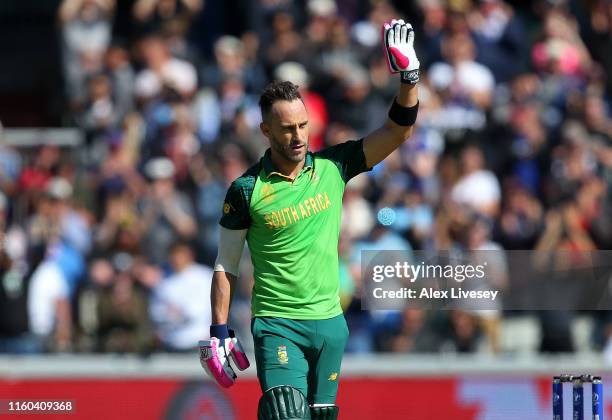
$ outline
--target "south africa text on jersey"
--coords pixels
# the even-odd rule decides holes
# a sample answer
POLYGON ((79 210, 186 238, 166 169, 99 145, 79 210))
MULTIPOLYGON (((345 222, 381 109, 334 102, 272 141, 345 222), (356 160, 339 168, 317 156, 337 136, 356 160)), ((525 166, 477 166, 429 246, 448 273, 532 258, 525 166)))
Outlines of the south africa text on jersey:
POLYGON ((315 197, 311 197, 298 204, 264 214, 264 219, 266 222, 266 226, 270 229, 276 229, 293 224, 310 217, 329 208, 331 203, 327 192, 317 194, 315 197))

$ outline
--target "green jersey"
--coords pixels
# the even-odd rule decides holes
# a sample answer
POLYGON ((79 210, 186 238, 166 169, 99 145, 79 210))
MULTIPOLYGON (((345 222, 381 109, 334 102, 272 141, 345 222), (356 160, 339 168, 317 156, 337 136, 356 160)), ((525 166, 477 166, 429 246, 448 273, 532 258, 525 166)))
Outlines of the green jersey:
POLYGON ((329 319, 342 313, 339 297, 338 241, 341 221, 342 199, 346 182, 357 174, 368 170, 363 149, 363 140, 345 142, 316 153, 307 153, 303 169, 293 180, 276 171, 270 157, 269 149, 259 162, 231 184, 226 196, 220 225, 229 229, 248 229, 247 241, 254 268, 254 284, 252 298, 252 315, 299 319, 329 319))

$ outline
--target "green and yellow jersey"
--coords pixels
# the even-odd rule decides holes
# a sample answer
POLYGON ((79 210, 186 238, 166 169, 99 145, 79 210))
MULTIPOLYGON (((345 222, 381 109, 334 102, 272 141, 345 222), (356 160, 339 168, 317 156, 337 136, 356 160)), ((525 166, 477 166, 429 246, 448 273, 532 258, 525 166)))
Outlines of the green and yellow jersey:
POLYGON ((346 182, 357 174, 368 170, 363 149, 363 140, 345 142, 316 153, 307 153, 303 170, 293 180, 276 171, 270 157, 270 149, 258 162, 232 183, 227 193, 220 225, 228 229, 248 229, 247 240, 254 268, 254 285, 252 299, 252 315, 299 319, 329 319, 342 313, 338 293, 339 287, 338 242, 341 222, 342 200, 346 182))

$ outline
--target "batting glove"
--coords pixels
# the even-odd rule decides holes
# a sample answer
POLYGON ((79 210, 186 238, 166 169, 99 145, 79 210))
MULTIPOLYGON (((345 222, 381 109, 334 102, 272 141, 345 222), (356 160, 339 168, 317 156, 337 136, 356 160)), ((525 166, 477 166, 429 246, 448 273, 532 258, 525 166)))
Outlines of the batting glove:
POLYGON ((406 23, 402 20, 394 20, 389 23, 385 22, 382 27, 382 34, 386 60, 391 73, 401 73, 401 83, 416 84, 419 80, 419 70, 420 64, 414 49, 414 31, 410 23, 406 23))
POLYGON ((237 377, 234 370, 230 364, 230 357, 235 365, 241 371, 247 369, 250 365, 249 361, 238 339, 236 338, 233 330, 229 330, 230 337, 223 339, 212 337, 208 340, 199 341, 200 355, 200 362, 207 374, 223 387, 228 388, 234 384, 237 377))

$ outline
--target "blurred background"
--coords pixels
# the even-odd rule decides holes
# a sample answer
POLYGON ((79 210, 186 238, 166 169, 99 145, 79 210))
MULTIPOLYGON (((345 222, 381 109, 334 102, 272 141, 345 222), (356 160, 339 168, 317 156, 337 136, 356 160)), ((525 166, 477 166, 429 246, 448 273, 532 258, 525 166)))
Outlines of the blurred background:
MULTIPOLYGON (((612 363, 612 314, 608 312, 422 311, 369 312, 361 309, 361 250, 560 250, 591 251, 612 249, 612 78, 612 1, 537 0, 530 2, 493 0, 234 0, 71 0, 23 1, 3 0, 0 4, 0 222, 0 354, 72 353, 138 354, 193 352, 194 344, 208 333, 210 314, 208 296, 222 202, 229 184, 260 158, 268 143, 259 131, 258 93, 270 81, 281 78, 298 84, 310 115, 311 151, 360 137, 382 124, 400 81, 388 74, 380 44, 380 23, 400 16, 415 27, 417 53, 421 61, 420 110, 414 137, 371 172, 358 176, 347 185, 340 243, 341 299, 351 331, 348 354, 446 355, 465 354, 492 357, 553 354, 594 355, 612 363)), ((231 323, 249 347, 251 266, 245 249, 240 287, 234 298, 231 323)), ((501 278, 510 269, 502 258, 497 265, 501 278)))
MULTIPOLYGON (((260 158, 268 144, 259 132, 258 92, 272 79, 290 80, 299 85, 310 117, 310 147, 313 151, 364 135, 382 123, 400 82, 388 73, 379 42, 381 23, 399 16, 411 22, 416 31, 416 51, 421 62, 420 111, 414 136, 373 171, 351 180, 346 189, 340 244, 341 299, 351 331, 338 400, 345 418, 544 419, 550 412, 549 374, 612 372, 612 314, 608 311, 512 311, 502 306, 492 311, 362 311, 361 251, 387 249, 438 251, 500 251, 494 265, 500 288, 514 270, 501 251, 526 250, 577 252, 612 249, 612 2, 608 0, 538 0, 530 2, 491 0, 44 0, 1 0, 0 11, 0 394, 9 397, 74 398, 81 418, 252 418, 260 394, 252 368, 228 391, 203 380, 193 346, 207 335, 210 322, 209 292, 223 198, 230 183, 260 158)), ((245 251, 239 290, 235 293, 231 322, 247 347, 251 347, 249 326, 252 267, 245 251)))

